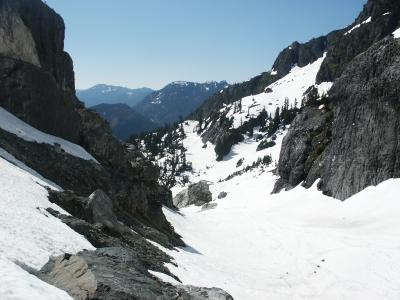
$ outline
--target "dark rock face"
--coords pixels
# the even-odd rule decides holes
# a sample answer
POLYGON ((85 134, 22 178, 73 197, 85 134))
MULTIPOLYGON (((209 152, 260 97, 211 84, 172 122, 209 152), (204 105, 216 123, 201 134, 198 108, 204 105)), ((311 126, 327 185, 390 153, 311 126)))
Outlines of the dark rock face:
MULTIPOLYGON (((12 33, 16 33, 16 22, 11 19, 23 21, 22 29, 27 32, 23 35, 17 35, 17 39, 12 42, 12 44, 21 44, 18 46, 8 47, 8 49, 4 49, 0 53, 6 56, 10 56, 17 59, 30 63, 39 63, 41 67, 54 78, 59 88, 65 91, 73 92, 75 91, 73 67, 71 58, 64 50, 64 36, 65 26, 62 18, 40 0, 18 0, 14 1, 6 0, 0 0, 0 14, 2 19, 12 21, 10 22, 2 22, 0 25, 5 32, 12 33), (30 55, 25 55, 28 51, 21 51, 21 48, 32 48, 36 48, 36 51, 29 51, 30 55), (28 40, 34 44, 27 45, 26 37, 30 37, 28 40), (10 51, 10 49, 18 49, 18 51, 10 51)), ((10 45, 7 41, 11 37, 6 34, 2 38, 2 43, 10 45)))
POLYGON ((283 188, 289 189, 299 184, 305 180, 311 166, 324 148, 324 144, 329 143, 331 114, 320 110, 316 107, 306 107, 301 114, 299 114, 291 124, 291 128, 284 138, 281 149, 278 170, 280 177, 275 187, 275 192, 279 191, 283 188))
POLYGON ((76 299, 172 299, 176 299, 178 295, 177 291, 171 286, 166 285, 153 279, 141 262, 135 252, 121 247, 111 247, 109 248, 104 248, 94 251, 85 251, 81 252, 76 256, 65 255, 51 260, 44 267, 39 275, 40 278, 64 290, 76 299))
POLYGON ((114 138, 108 124, 94 112, 85 109, 75 96, 73 80, 72 63, 63 49, 64 31, 64 24, 61 17, 39 0, 0 0, 0 19, 5 20, 0 26, 0 105, 39 130, 61 137, 81 145, 99 161, 101 165, 77 159, 59 151, 55 147, 25 142, 2 131, 4 148, 12 154, 42 175, 65 189, 69 189, 81 196, 87 196, 100 187, 112 198, 114 209, 124 215, 124 220, 128 223, 134 223, 131 219, 162 232, 175 243, 182 244, 162 213, 161 208, 162 204, 172 202, 171 192, 157 183, 159 171, 138 152, 128 151, 123 144, 114 138))
POLYGON ((324 193, 339 199, 345 199, 371 185, 375 185, 387 179, 400 177, 399 137, 400 127, 400 98, 399 94, 400 84, 400 41, 389 37, 375 44, 364 53, 356 57, 349 65, 330 91, 329 104, 332 115, 332 121, 326 118, 326 114, 320 112, 307 110, 297 117, 282 145, 281 156, 278 169, 281 180, 278 184, 276 190, 283 188, 282 181, 289 186, 294 186, 303 181, 306 187, 310 187, 317 179, 322 178, 319 187, 324 193), (322 128, 331 128, 331 137, 325 138, 330 135, 318 134, 322 128), (298 122, 302 119, 311 121, 298 122))
POLYGON ((75 111, 75 107, 77 103, 72 94, 59 88, 55 78, 41 68, 29 63, 0 55, 0 105, 18 117, 36 128, 53 135, 59 136, 71 141, 77 142, 79 138, 80 124, 80 120, 78 115, 75 111))
POLYGON ((273 69, 282 77, 288 74, 292 68, 296 65, 300 67, 303 67, 315 61, 319 58, 322 57, 327 47, 327 38, 323 36, 312 40, 304 44, 302 44, 295 42, 290 46, 281 52, 273 65, 273 69))
POLYGON ((192 205, 201 206, 212 201, 212 193, 210 192, 208 183, 205 181, 201 181, 191 185, 186 189, 177 194, 174 198, 173 202, 176 207, 181 208, 192 205))
POLYGON ((393 0, 371 0, 365 5, 363 10, 353 24, 343 30, 332 32, 327 37, 327 56, 322 65, 317 78, 317 82, 333 81, 340 76, 350 62, 359 54, 365 51, 374 44, 391 33, 400 26, 400 5, 399 1, 393 0), (371 16, 371 22, 364 24, 357 29, 348 34, 344 34, 355 26, 367 20, 371 16))

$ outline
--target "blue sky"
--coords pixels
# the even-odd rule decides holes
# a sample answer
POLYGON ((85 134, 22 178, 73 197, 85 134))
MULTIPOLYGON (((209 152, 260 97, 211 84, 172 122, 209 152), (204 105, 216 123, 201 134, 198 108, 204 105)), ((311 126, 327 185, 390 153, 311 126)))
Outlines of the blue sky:
POLYGON ((145 86, 157 89, 172 81, 182 80, 202 82, 212 80, 226 80, 231 83, 244 81, 270 68, 279 52, 294 41, 305 42, 312 38, 346 26, 354 21, 366 0, 176 0, 47 0, 46 2, 64 18, 67 28, 65 47, 74 60, 77 88, 86 88, 98 83, 103 83, 126 86, 132 88, 145 86))

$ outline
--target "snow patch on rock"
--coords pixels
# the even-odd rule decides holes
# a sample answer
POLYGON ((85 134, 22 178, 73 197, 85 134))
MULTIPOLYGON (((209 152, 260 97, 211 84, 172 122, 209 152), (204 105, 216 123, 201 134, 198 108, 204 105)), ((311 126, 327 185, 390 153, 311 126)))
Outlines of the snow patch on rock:
POLYGON ((355 30, 361 27, 361 26, 371 22, 372 21, 372 17, 369 17, 369 18, 359 24, 356 25, 346 32, 344 35, 346 35, 350 34, 355 30))
POLYGON ((400 28, 396 30, 393 32, 394 39, 395 38, 397 39, 400 38, 400 28))
POLYGON ((16 135, 21 138, 27 141, 32 142, 43 143, 52 145, 59 144, 64 151, 69 154, 86 160, 92 160, 97 162, 95 158, 88 153, 85 149, 80 146, 58 137, 47 134, 40 131, 19 119, 4 109, 0 107, 0 128, 6 131, 16 135))

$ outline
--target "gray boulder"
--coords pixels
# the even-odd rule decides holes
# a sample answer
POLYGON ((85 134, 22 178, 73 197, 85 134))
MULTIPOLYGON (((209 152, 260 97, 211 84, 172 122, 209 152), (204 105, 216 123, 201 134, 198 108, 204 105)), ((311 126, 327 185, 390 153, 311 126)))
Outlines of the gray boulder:
POLYGON ((218 204, 216 203, 207 203, 202 206, 202 211, 208 210, 216 208, 218 204))
POLYGON ((93 224, 94 223, 100 223, 105 227, 111 229, 117 229, 120 225, 114 212, 112 201, 103 190, 98 189, 89 196, 89 200, 86 206, 87 212, 93 224))
POLYGON ((43 280, 65 291, 76 300, 83 300, 93 298, 97 289, 97 282, 95 276, 89 269, 87 262, 82 258, 78 256, 73 256, 66 254, 61 256, 51 259, 43 268, 38 277, 43 280))
POLYGON ((218 288, 208 288, 191 286, 187 285, 188 286, 179 286, 178 288, 182 291, 186 292, 188 295, 188 297, 183 299, 192 300, 202 300, 206 299, 219 300, 233 300, 233 297, 223 290, 218 288))
POLYGON ((227 196, 227 192, 221 191, 223 192, 220 192, 217 198, 220 199, 222 199, 226 197, 227 196))
POLYGON ((209 184, 204 180, 194 184, 190 185, 188 188, 182 191, 175 196, 173 200, 174 205, 178 208, 186 207, 192 205, 201 206, 212 201, 212 194, 209 189, 209 184))

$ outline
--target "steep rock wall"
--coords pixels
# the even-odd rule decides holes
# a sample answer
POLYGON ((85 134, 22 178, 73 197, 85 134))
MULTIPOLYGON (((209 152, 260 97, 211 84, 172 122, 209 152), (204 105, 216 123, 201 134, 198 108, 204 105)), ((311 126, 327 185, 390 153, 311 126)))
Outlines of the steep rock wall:
POLYGON ((313 185, 317 179, 321 179, 318 186, 324 193, 339 199, 345 199, 371 185, 376 185, 387 179, 400 177, 400 154, 399 150, 400 126, 400 40, 389 37, 377 43, 364 53, 356 57, 349 65, 331 89, 328 101, 332 116, 332 121, 324 122, 315 122, 315 126, 307 128, 307 122, 302 122, 301 119, 318 119, 325 114, 319 110, 310 111, 306 110, 297 117, 283 143, 278 168, 278 173, 281 177, 276 186, 275 192, 284 187, 292 187, 303 181, 306 187, 313 185), (318 133, 321 128, 330 128, 331 132, 328 142, 316 153, 311 151, 321 144, 318 140, 318 133), (302 144, 314 145, 309 151, 306 147, 299 149, 302 144), (298 149, 297 151, 290 151, 286 149, 298 149))

